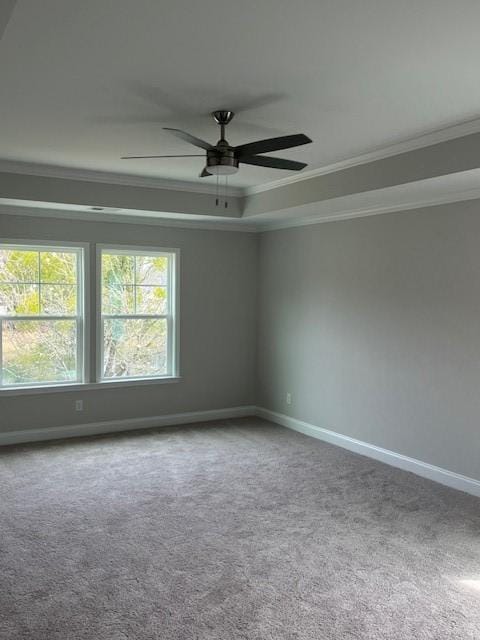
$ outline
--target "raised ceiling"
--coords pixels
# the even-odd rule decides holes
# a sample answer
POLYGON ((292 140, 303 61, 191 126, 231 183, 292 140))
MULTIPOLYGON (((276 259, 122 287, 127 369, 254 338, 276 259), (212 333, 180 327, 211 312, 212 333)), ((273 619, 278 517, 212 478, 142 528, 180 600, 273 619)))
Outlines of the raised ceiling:
MULTIPOLYGON (((0 42, 0 159, 195 182, 202 167, 202 159, 125 162, 118 158, 126 153, 190 153, 192 148, 162 131, 162 125, 182 128, 214 142, 218 132, 208 115, 212 109, 223 107, 239 111, 228 132, 233 145, 278 135, 304 131, 315 143, 276 155, 305 160, 311 170, 480 115, 479 46, 480 3, 469 0, 421 0, 402 2, 395 0, 243 0, 239 2, 175 0, 18 0, 0 42)), ((264 184, 291 173, 244 166, 229 183, 241 187, 264 184)), ((5 23, 13 2, 6 2, 5 23)))

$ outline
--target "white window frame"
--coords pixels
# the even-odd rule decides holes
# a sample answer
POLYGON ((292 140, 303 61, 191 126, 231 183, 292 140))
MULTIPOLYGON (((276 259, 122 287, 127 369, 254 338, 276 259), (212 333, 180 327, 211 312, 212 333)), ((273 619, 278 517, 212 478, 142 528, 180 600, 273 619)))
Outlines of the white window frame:
POLYGON ((96 249, 96 382, 105 385, 113 385, 133 383, 171 381, 179 379, 179 281, 180 249, 114 244, 98 244, 96 249), (102 314, 102 257, 103 253, 112 253, 120 255, 136 255, 166 257, 171 261, 168 273, 167 288, 168 309, 166 314, 102 314), (154 376, 136 376, 104 378, 103 373, 104 358, 103 331, 103 318, 150 319, 166 318, 167 323, 167 374, 154 376))
MULTIPOLYGON (((40 391, 49 389, 68 388, 84 384, 88 377, 90 361, 89 288, 90 279, 89 274, 89 247, 87 243, 62 242, 22 239, 0 239, 0 248, 11 250, 66 252, 74 252, 77 257, 77 302, 75 315, 55 315, 51 314, 25 315, 0 315, 0 395, 31 390, 36 390, 40 391), (3 385, 2 334, 2 322, 13 318, 20 320, 75 320, 77 329, 77 362, 76 379, 72 381, 49 381, 23 384, 3 385)), ((41 282, 33 283, 41 286, 41 282)))

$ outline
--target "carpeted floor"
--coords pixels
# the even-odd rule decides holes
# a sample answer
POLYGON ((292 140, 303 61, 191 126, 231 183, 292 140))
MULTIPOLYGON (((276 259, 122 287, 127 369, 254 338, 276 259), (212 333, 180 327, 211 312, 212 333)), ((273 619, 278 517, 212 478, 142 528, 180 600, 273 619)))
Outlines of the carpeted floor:
POLYGON ((5 448, 0 455, 0 639, 5 640, 311 640, 480 639, 480 500, 254 418, 200 425, 5 448))

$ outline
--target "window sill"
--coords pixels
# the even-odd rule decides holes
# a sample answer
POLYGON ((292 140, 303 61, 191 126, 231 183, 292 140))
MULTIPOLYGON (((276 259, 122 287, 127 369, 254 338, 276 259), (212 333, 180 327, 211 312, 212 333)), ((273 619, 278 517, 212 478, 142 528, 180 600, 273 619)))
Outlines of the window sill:
POLYGON ((28 387, 13 387, 0 389, 0 397, 22 395, 38 395, 47 393, 68 392, 81 392, 85 391, 115 388, 122 388, 134 386, 139 386, 177 383, 181 381, 181 376, 168 376, 170 377, 116 380, 91 383, 71 383, 48 386, 28 387))

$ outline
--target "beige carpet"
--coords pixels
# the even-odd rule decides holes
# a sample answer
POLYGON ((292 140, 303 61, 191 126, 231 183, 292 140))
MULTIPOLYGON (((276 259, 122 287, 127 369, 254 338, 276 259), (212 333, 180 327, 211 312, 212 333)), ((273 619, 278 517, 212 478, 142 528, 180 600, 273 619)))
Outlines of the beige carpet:
POLYGON ((480 639, 480 500, 254 418, 210 424, 7 448, 0 453, 0 636, 2 640, 245 640, 480 639))

